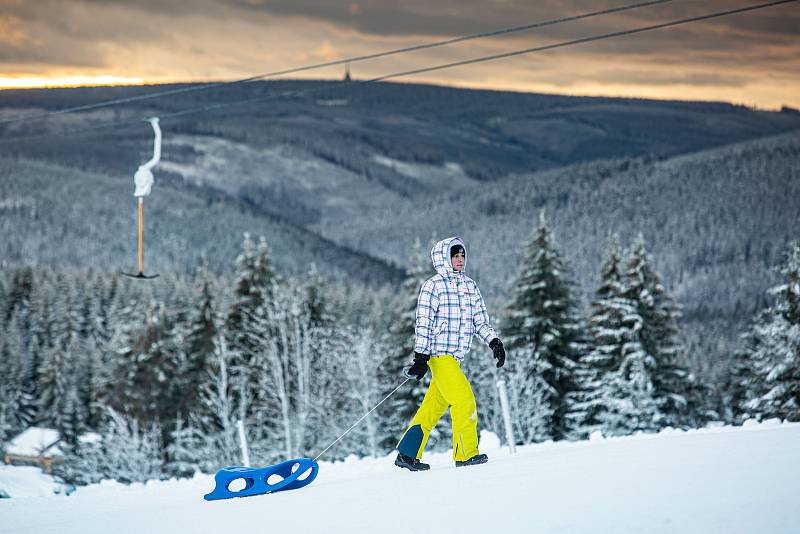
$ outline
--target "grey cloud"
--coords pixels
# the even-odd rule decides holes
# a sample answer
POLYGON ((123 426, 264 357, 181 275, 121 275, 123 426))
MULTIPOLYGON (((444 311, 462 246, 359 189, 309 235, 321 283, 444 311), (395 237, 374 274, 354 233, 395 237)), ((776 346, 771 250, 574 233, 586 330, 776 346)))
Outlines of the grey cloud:
MULTIPOLYGON (((225 20, 249 20, 255 17, 273 18, 300 17, 342 30, 354 30, 377 41, 382 37, 421 37, 443 38, 479 32, 624 5, 626 1, 548 0, 533 2, 525 0, 407 0, 400 2, 385 0, 351 0, 345 1, 313 0, 196 0, 192 2, 147 0, 73 0, 66 2, 47 0, 9 4, 0 0, 0 5, 29 24, 40 23, 40 34, 45 42, 54 35, 86 40, 104 40, 116 42, 155 42, 165 44, 176 39, 175 35, 191 30, 191 21, 204 17, 219 24, 223 33, 225 20)), ((766 43, 777 44, 800 32, 800 12, 777 7, 775 12, 766 11, 648 33, 646 38, 635 36, 610 40, 604 43, 579 47, 583 53, 605 52, 621 54, 684 48, 690 41, 693 48, 711 50, 734 46, 739 49, 766 43), (737 33, 736 42, 720 42, 719 33, 737 33)), ((737 0, 712 9, 706 2, 675 2, 582 21, 523 32, 500 40, 524 47, 587 36, 747 4, 737 0)))
MULTIPOLYGON (((400 2, 389 0, 367 0, 337 1, 315 0, 225 0, 227 4, 249 12, 264 13, 275 16, 295 16, 324 22, 376 36, 428 35, 433 36, 455 36, 552 19, 627 5, 633 1, 543 0, 532 2, 525 0, 436 0, 407 0, 400 2)), ((566 24, 555 29, 541 29, 536 32, 570 35, 580 31, 604 32, 618 21, 638 26, 746 6, 753 3, 739 0, 725 3, 693 2, 676 2, 651 6, 566 24)), ((796 36, 800 30, 800 14, 790 6, 781 6, 770 9, 715 19, 714 24, 722 28, 740 29, 762 34, 796 36)))
MULTIPOLYGON (((626 5, 630 1, 550 0, 532 2, 525 0, 460 1, 456 0, 408 0, 401 2, 374 0, 335 2, 320 0, 227 0, 228 5, 234 6, 246 13, 258 13, 276 17, 294 16, 324 22, 338 28, 354 30, 375 43, 375 48, 387 48, 391 45, 381 43, 383 37, 406 36, 423 43, 425 36, 436 39, 462 35, 626 5)), ((741 55, 765 54, 766 46, 786 47, 786 59, 800 55, 800 45, 796 37, 800 28, 800 10, 783 7, 748 13, 570 47, 551 53, 566 56, 616 56, 617 61, 636 58, 669 61, 672 53, 693 63, 705 61, 741 62, 741 55)), ((738 0, 722 3, 694 2, 675 2, 577 22, 527 31, 488 41, 473 41, 442 50, 438 57, 473 57, 503 50, 512 50, 618 31, 753 4, 738 0)))
POLYGON ((24 37, 19 43, 0 42, 0 64, 39 69, 46 67, 88 67, 97 68, 107 66, 115 61, 113 57, 108 58, 106 44, 135 46, 144 43, 155 43, 168 46, 172 38, 171 33, 157 24, 147 24, 154 21, 148 14, 129 10, 120 2, 57 2, 49 0, 35 2, 12 3, 4 2, 0 5, 13 20, 15 28, 23 33, 24 37), (102 4, 104 9, 98 8, 102 4))

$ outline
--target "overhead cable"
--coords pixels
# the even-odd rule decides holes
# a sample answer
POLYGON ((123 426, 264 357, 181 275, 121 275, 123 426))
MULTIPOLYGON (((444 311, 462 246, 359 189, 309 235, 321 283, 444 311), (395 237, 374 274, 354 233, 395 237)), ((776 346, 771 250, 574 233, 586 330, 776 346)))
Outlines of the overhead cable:
POLYGON ((364 55, 259 74, 236 80, 198 85, 109 100, 51 111, 8 118, 0 120, 0 124, 45 119, 54 116, 141 101, 156 98, 237 85, 262 79, 297 73, 345 64, 365 61, 395 55, 440 47, 473 40, 510 34, 543 27, 581 20, 598 16, 618 13, 635 9, 672 2, 674 0, 655 0, 623 6, 523 25, 467 35, 445 40, 421 44, 364 55))
MULTIPOLYGON (((524 55, 607 39, 629 35, 742 13, 795 2, 799 0, 777 0, 770 2, 676 20, 647 26, 603 34, 546 45, 459 61, 383 75, 362 81, 349 83, 337 82, 318 88, 285 92, 278 95, 263 96, 215 104, 159 115, 162 119, 186 116, 249 103, 270 101, 289 97, 304 96, 316 93, 349 87, 354 83, 365 83, 376 82, 467 65, 524 55)), ((21 141, 64 134, 74 135, 115 126, 134 124, 146 119, 138 119, 101 124, 79 130, 43 134, 0 140, 0 145, 21 141)))

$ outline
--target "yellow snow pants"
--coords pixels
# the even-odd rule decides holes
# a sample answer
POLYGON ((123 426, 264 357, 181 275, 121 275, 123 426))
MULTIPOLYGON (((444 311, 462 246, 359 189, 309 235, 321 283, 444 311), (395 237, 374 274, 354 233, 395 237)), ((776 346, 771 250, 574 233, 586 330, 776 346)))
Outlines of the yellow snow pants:
POLYGON ((457 360, 451 355, 432 356, 428 362, 432 375, 429 387, 419 408, 399 443, 397 449, 404 455, 420 459, 431 431, 444 413, 450 406, 452 425, 453 455, 454 461, 464 461, 478 454, 477 415, 475 398, 472 389, 457 360))

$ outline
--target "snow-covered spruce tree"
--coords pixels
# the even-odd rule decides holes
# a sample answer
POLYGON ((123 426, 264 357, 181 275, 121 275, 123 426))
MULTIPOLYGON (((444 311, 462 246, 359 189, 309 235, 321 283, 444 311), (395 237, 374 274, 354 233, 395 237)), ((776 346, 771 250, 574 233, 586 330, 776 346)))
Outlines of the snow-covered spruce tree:
POLYGON ((102 457, 99 462, 104 477, 126 483, 139 482, 160 478, 162 465, 162 454, 160 438, 162 431, 154 424, 142 426, 136 418, 128 417, 109 409, 107 413, 108 420, 102 433, 102 444, 101 451, 102 457))
MULTIPOLYGON (((416 311, 420 289, 425 281, 435 273, 428 253, 417 238, 412 249, 412 266, 400 288, 400 307, 394 310, 395 319, 389 327, 388 345, 384 361, 379 364, 381 382, 386 395, 402 380, 402 368, 411 364, 414 356, 416 311)), ((391 421, 395 428, 394 434, 388 433, 383 446, 391 449, 397 444, 398 436, 411 420, 425 395, 430 378, 429 373, 422 381, 409 383, 389 399, 379 411, 382 418, 391 421)))
POLYGON ((174 429, 170 434, 170 441, 165 450, 166 460, 164 466, 164 472, 169 476, 180 478, 192 477, 196 472, 201 471, 201 465, 203 437, 198 429, 190 423, 186 423, 183 417, 179 416, 174 429))
POLYGON ((335 320, 326 297, 325 283, 316 265, 312 263, 308 271, 302 279, 302 286, 305 300, 309 315, 309 321, 313 327, 321 327, 330 326, 335 320))
POLYGON ((580 320, 572 294, 572 283, 568 280, 566 267, 542 212, 538 226, 534 231, 528 245, 522 268, 511 289, 511 300, 502 329, 505 345, 511 356, 508 363, 509 391, 513 408, 512 414, 517 434, 524 443, 564 439, 570 432, 566 415, 569 410, 568 393, 575 389, 575 371, 584 343, 580 320))
POLYGON ((20 367, 19 386, 22 392, 15 407, 15 416, 24 428, 31 425, 37 418, 39 410, 38 388, 39 378, 39 369, 41 365, 41 351, 31 330, 23 325, 30 327, 30 310, 29 308, 14 314, 7 326, 7 341, 10 345, 10 350, 19 357, 20 367))
POLYGON ((94 440, 84 441, 80 440, 76 443, 60 443, 59 448, 62 456, 53 464, 53 474, 61 478, 68 483, 78 485, 86 485, 96 483, 106 478, 104 467, 105 461, 101 440, 94 440))
POLYGON ((111 408, 130 414, 135 419, 145 422, 156 422, 160 425, 169 425, 175 418, 178 412, 174 395, 173 382, 176 378, 178 369, 180 340, 176 338, 176 319, 169 314, 164 302, 153 301, 147 313, 147 321, 143 329, 132 332, 132 336, 119 350, 120 359, 115 380, 116 394, 109 397, 111 408))
POLYGON ((750 390, 755 372, 751 367, 750 350, 754 345, 753 334, 752 327, 750 332, 743 333, 739 337, 739 347, 732 353, 730 362, 724 371, 720 383, 718 397, 718 414, 722 421, 731 424, 742 424, 749 416, 746 405, 749 400, 750 390))
POLYGON ((203 266, 197 270, 194 283, 193 304, 187 314, 186 324, 176 326, 184 330, 183 343, 177 346, 177 372, 171 383, 172 396, 175 400, 177 413, 188 414, 197 409, 201 389, 208 379, 208 368, 214 358, 215 342, 220 331, 220 319, 217 312, 215 299, 207 269, 203 266))
MULTIPOLYGON (((113 381, 116 359, 114 335, 124 329, 126 319, 121 312, 124 307, 118 295, 119 276, 106 276, 97 274, 90 280, 87 292, 91 294, 88 313, 90 324, 88 328, 89 336, 82 343, 84 357, 81 364, 84 368, 78 382, 79 394, 82 402, 86 408, 86 425, 88 429, 98 430, 104 418, 104 404, 108 400, 104 398, 115 386, 113 381)), ((113 396, 117 391, 111 391, 113 396)))
POLYGON ((0 453, 2 452, 7 441, 30 424, 25 406, 28 401, 23 382, 24 368, 22 360, 18 333, 7 329, 4 339, 0 339, 0 453))
MULTIPOLYGON (((6 309, 2 306, 0 306, 0 332, 4 329, 9 322, 11 317, 11 313, 6 313, 6 309)), ((8 298, 6 288, 6 283, 4 278, 0 277, 0 303, 4 303, 8 307, 8 298)))
MULTIPOLYGON (((275 339, 277 327, 271 323, 265 312, 274 303, 281 281, 273 269, 268 244, 262 236, 257 244, 253 243, 249 234, 245 234, 242 253, 236 259, 237 269, 233 300, 225 322, 226 349, 229 357, 228 370, 231 382, 244 387, 231 390, 234 395, 243 395, 247 397, 246 402, 236 401, 237 406, 246 407, 248 412, 241 414, 241 419, 250 426, 263 431, 257 421, 267 416, 263 414, 256 414, 257 407, 262 406, 264 397, 271 394, 258 386, 255 358, 261 350, 260 339, 275 339)), ((262 440, 256 439, 259 443, 253 449, 259 449, 262 440)))
POLYGON ((102 406, 100 402, 105 374, 103 367, 103 354, 95 339, 88 339, 83 345, 83 353, 80 361, 83 368, 77 383, 77 392, 85 414, 85 428, 90 429, 98 429, 102 419, 102 406))
POLYGON ((800 243, 793 243, 786 255, 786 260, 779 270, 784 279, 783 283, 770 289, 774 302, 755 324, 750 335, 749 366, 754 374, 747 390, 747 397, 742 412, 759 419, 777 418, 795 422, 800 421, 800 243))
MULTIPOLYGON (((98 406, 100 406, 99 415, 95 413, 94 419, 102 422, 106 420, 106 406, 119 411, 126 411, 125 403, 129 394, 127 390, 131 387, 130 376, 134 373, 133 366, 138 365, 149 338, 152 342, 153 337, 145 335, 157 323, 157 316, 153 316, 157 308, 157 303, 151 301, 144 287, 136 292, 128 292, 112 281, 109 289, 115 292, 105 302, 115 310, 106 316, 108 322, 106 329, 107 340, 101 341, 99 376, 96 379, 99 390, 98 406)), ((94 429, 99 426, 95 422, 94 429)))
POLYGON ((692 407, 690 400, 695 397, 694 386, 688 371, 678 363, 678 358, 681 347, 678 341, 680 312, 677 306, 664 288, 659 275, 652 266, 652 261, 646 250, 642 235, 635 240, 626 264, 626 291, 624 296, 635 304, 636 312, 641 318, 641 323, 638 340, 645 355, 643 361, 653 359, 655 363, 654 371, 651 377, 654 397, 662 417, 658 424, 662 426, 667 426, 687 428, 693 426, 702 415, 689 412, 692 407))
POLYGON ((251 339, 253 315, 262 304, 272 302, 278 280, 277 276, 273 269, 268 244, 262 236, 256 246, 248 233, 244 235, 243 250, 236 260, 236 279, 234 293, 234 302, 229 311, 225 325, 228 336, 228 349, 234 357, 234 367, 248 362, 255 348, 251 339))
POLYGON ((141 482, 162 477, 162 468, 160 436, 161 432, 154 424, 143 428, 136 419, 127 417, 109 408, 104 412, 104 420, 99 441, 81 441, 71 444, 64 444, 64 457, 55 465, 54 473, 68 482, 80 485, 95 483, 105 479, 112 479, 125 483, 141 482))
POLYGON ((607 403, 610 392, 607 388, 612 383, 610 379, 622 366, 626 347, 634 338, 632 330, 636 323, 635 306, 633 302, 623 296, 626 292, 620 247, 617 236, 610 237, 607 258, 601 266, 600 285, 596 292, 588 324, 589 346, 580 359, 580 364, 576 370, 576 389, 570 393, 570 411, 567 415, 575 438, 585 438, 593 432, 601 429, 603 420, 601 416, 607 409, 607 403))
POLYGON ((66 403, 68 393, 72 386, 69 374, 70 370, 68 364, 69 356, 66 350, 59 347, 49 347, 39 369, 39 382, 38 386, 39 398, 39 413, 44 415, 43 422, 56 428, 60 428, 64 426, 67 414, 66 403))
POLYGON ((6 297, 4 301, 4 309, 0 309, 0 312, 4 314, 7 321, 19 310, 30 309, 34 288, 34 277, 32 268, 26 266, 21 268, 16 269, 11 277, 11 282, 6 290, 6 297))
POLYGON ((655 359, 644 350, 638 340, 642 322, 640 317, 635 312, 625 319, 632 323, 630 330, 631 339, 624 343, 622 351, 622 361, 619 369, 607 375, 602 389, 605 409, 597 415, 603 434, 609 436, 627 435, 637 431, 654 432, 662 426, 663 416, 659 410, 652 379, 656 369, 655 359))

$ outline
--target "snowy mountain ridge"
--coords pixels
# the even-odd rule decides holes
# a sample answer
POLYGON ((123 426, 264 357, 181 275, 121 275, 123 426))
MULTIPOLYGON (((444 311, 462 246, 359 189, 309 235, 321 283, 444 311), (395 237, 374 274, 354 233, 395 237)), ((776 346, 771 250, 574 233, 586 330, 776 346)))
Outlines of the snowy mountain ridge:
MULTIPOLYGON (((170 532, 213 533, 249 529, 258 524, 268 532, 406 532, 410 529, 442 533, 513 532, 757 534, 795 534, 800 524, 800 465, 796 455, 800 437, 800 423, 782 423, 771 419, 759 424, 751 420, 741 427, 715 427, 686 431, 666 429, 659 433, 577 442, 551 442, 521 447, 513 457, 492 433, 482 433, 481 448, 491 456, 489 464, 464 469, 453 467, 449 453, 427 454, 432 471, 416 474, 394 468, 391 457, 357 459, 353 456, 340 463, 321 462, 320 473, 314 484, 300 490, 243 499, 207 502, 201 496, 213 488, 212 476, 200 474, 189 480, 154 481, 127 486, 110 481, 82 488, 69 497, 41 497, 42 492, 31 491, 30 497, 0 500, 0 531, 4 534, 30 533, 170 532)), ((0 488, 15 473, 28 468, 0 467, 0 488)))

